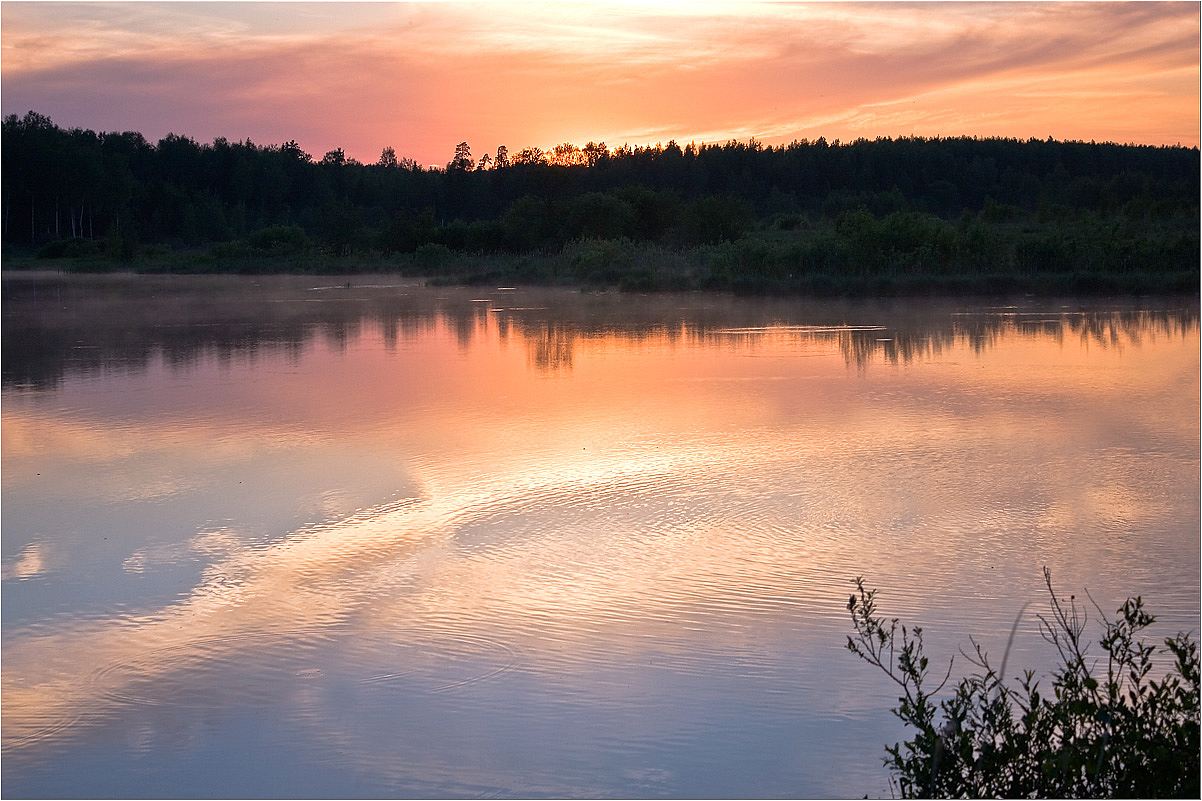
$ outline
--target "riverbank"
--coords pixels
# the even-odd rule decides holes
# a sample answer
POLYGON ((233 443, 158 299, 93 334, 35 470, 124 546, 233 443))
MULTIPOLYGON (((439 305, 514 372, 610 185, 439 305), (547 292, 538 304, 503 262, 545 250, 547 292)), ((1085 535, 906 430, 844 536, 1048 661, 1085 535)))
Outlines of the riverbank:
POLYGON ((750 239, 701 248, 675 249, 608 240, 572 242, 556 253, 480 255, 453 252, 441 246, 426 246, 411 254, 336 256, 316 252, 282 255, 155 248, 125 259, 102 256, 39 258, 31 254, 4 254, 4 271, 50 270, 71 273, 230 274, 313 274, 330 275, 391 274, 424 279, 432 285, 484 285, 569 286, 637 292, 706 290, 753 295, 791 294, 830 297, 1005 294, 1066 295, 1198 293, 1199 272, 1196 266, 1189 270, 1133 268, 1105 270, 1067 269, 1023 270, 1007 265, 958 271, 936 265, 928 269, 911 263, 865 270, 806 268, 805 260, 772 243, 750 239))

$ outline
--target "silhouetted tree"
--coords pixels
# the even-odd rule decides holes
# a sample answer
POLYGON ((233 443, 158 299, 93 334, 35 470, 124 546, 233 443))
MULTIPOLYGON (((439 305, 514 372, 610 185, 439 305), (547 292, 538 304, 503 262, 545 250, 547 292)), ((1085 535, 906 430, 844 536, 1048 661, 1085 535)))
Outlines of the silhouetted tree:
POLYGON ((398 160, 395 150, 391 146, 387 146, 382 151, 376 166, 393 169, 398 167, 398 160))
POLYGON ((548 163, 558 166, 582 166, 587 164, 587 158, 584 152, 578 147, 570 143, 562 143, 553 148, 547 159, 548 163))
POLYGON ((300 148, 298 144, 295 140, 289 140, 281 146, 280 151, 288 160, 308 163, 312 161, 312 157, 300 148))
POLYGON ((597 143, 590 140, 583 149, 588 166, 595 167, 599 162, 608 157, 608 150, 604 142, 597 143))
POLYGON ((524 165, 541 165, 547 163, 546 157, 541 148, 535 147, 530 147, 523 149, 513 157, 513 164, 524 165))
POLYGON ((447 171, 469 171, 473 168, 474 164, 468 143, 466 141, 460 143, 456 146, 453 158, 447 166, 447 171))

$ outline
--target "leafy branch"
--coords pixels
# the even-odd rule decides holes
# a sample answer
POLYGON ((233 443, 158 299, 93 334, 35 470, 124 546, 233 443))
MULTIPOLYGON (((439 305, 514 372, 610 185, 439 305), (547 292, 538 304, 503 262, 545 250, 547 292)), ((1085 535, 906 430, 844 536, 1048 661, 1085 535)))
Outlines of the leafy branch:
POLYGON ((1043 693, 1033 671, 1024 671, 1010 687, 1004 682, 1010 642, 999 671, 994 669, 985 650, 974 639, 961 654, 974 671, 958 681, 948 697, 935 699, 950 681, 954 659, 950 659, 940 681, 933 683, 920 629, 878 615, 876 595, 859 577, 847 605, 853 629, 846 646, 861 659, 883 672, 902 691, 893 712, 914 732, 911 739, 886 747, 885 763, 902 797, 1199 797, 1199 658, 1197 645, 1189 634, 1180 633, 1158 648, 1140 640, 1137 635, 1155 621, 1140 597, 1128 598, 1111 619, 1094 603, 1103 631, 1098 641, 1106 660, 1092 657, 1086 631, 1091 617, 1075 596, 1057 597, 1047 568, 1043 574, 1050 598, 1048 610, 1038 615, 1040 636, 1055 648, 1060 662, 1051 675, 1051 694, 1043 693), (1172 668, 1160 679, 1153 679, 1156 653, 1173 657, 1172 668))

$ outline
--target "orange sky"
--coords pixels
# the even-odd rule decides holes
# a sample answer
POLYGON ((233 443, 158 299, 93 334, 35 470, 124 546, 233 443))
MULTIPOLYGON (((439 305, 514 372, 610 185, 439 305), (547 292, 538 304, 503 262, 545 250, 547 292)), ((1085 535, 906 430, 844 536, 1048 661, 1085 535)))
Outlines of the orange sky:
POLYGON ((154 140, 172 131, 208 141, 217 136, 274 144, 292 138, 316 156, 339 145, 361 160, 374 161, 385 144, 423 164, 448 162, 456 142, 467 139, 476 155, 496 148, 605 140, 609 145, 756 137, 771 144, 797 138, 960 134, 1048 137, 1195 145, 1199 143, 1199 7, 1197 3, 866 3, 844 4, 689 2, 630 3, 506 3, 284 4, 266 3, 2 3, 2 109, 5 114, 37 109, 64 126, 140 130, 154 140))

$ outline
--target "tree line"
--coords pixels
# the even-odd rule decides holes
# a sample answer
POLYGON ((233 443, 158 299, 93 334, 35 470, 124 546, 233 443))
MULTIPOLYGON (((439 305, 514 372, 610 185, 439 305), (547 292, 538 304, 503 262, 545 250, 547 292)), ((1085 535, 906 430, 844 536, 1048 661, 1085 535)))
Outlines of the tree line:
MULTIPOLYGON (((978 230, 1024 232, 1118 232, 1136 269, 1197 257, 1199 150, 1192 148, 1028 139, 911 137, 829 142, 822 138, 769 147, 755 140, 705 144, 608 147, 604 142, 509 151, 504 145, 475 159, 467 142, 458 143, 445 166, 424 168, 387 146, 376 163, 364 164, 335 149, 316 159, 293 141, 270 145, 219 138, 207 144, 174 133, 152 143, 139 133, 65 129, 33 111, 3 119, 3 243, 57 257, 96 254, 125 260, 151 247, 181 251, 209 248, 228 255, 314 253, 336 257, 417 253, 423 247, 468 254, 550 254, 582 241, 600 240, 680 250, 762 240, 774 251, 827 239, 843 250, 822 269, 839 269, 838 259, 880 259, 905 245, 907 259, 972 257, 973 239, 990 239, 978 230)), ((1056 243, 1023 246, 1037 262, 1059 259, 1056 243)), ((977 257, 1016 259, 1014 247, 996 253, 980 246, 977 257)))

